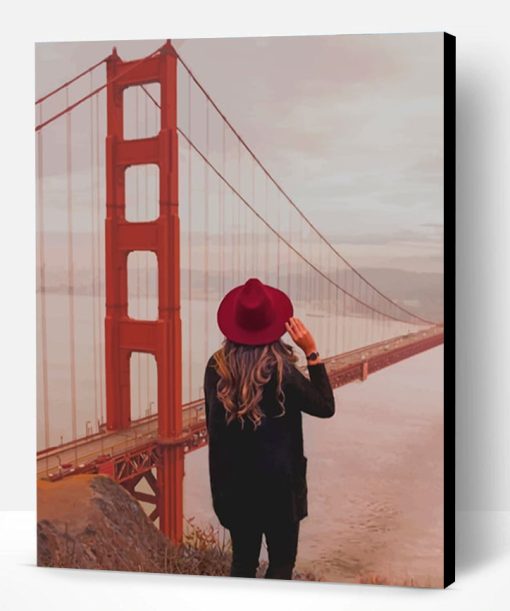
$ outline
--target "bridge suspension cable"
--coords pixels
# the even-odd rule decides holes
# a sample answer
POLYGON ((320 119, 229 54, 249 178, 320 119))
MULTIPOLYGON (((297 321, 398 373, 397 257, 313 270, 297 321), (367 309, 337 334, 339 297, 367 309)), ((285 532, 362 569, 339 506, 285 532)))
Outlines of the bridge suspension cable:
MULTIPOLYGON (((291 206, 295 209, 305 222, 335 254, 346 265, 365 283, 369 286, 382 297, 403 312, 425 324, 436 324, 435 322, 425 319, 401 306, 384 294, 361 274, 331 243, 317 228, 302 211, 260 160, 251 148, 246 142, 202 85, 178 52, 176 51, 177 57, 189 76, 216 111, 256 162, 267 177, 281 193, 291 206)), ((153 97, 151 95, 152 100, 155 101, 153 97)))
MULTIPOLYGON (((225 123, 238 139, 240 145, 244 147, 268 178, 280 192, 287 201, 297 212, 309 227, 332 252, 363 282, 390 304, 411 318, 425 324, 437 324, 433 321, 428 320, 414 313, 400 305, 384 294, 372 283, 363 276, 331 243, 317 228, 303 212, 264 165, 246 142, 202 85, 179 53, 175 51, 179 61, 192 80, 216 111, 225 123)), ((77 101, 36 126, 37 131, 74 109, 92 96, 97 94, 107 86, 106 82, 77 101)), ((35 104, 39 104, 67 86, 93 70, 105 62, 107 58, 103 59, 77 75, 72 79, 37 100, 35 104)), ((112 82, 134 69, 143 62, 160 52, 164 45, 160 45, 155 51, 139 60, 112 80, 112 82)), ((143 90, 158 107, 159 105, 153 96, 142 86, 143 90)), ((345 290, 330 279, 329 280, 341 290, 345 290)), ((391 314, 390 319, 402 320, 391 314)), ((180 134, 185 135, 181 129, 180 134)), ((200 150, 196 146, 197 153, 200 150)), ((388 316, 385 312, 381 314, 388 316)))
MULTIPOLYGON (((207 117, 209 116, 209 104, 214 108, 225 124, 237 138, 239 148, 243 146, 264 173, 269 180, 274 185, 284 198, 296 211, 303 220, 325 245, 332 252, 366 285, 399 311, 422 324, 437 324, 420 316, 403 307, 384 294, 361 274, 332 244, 316 227, 291 198, 264 165, 214 101, 182 58, 178 52, 176 52, 178 59, 190 78, 202 93, 207 101, 206 109, 207 117)), ((280 239, 318 273, 339 290, 344 292, 356 301, 369 309, 393 320, 402 321, 398 316, 380 310, 368 304, 331 278, 316 266, 302 256, 300 252, 279 233, 274 232, 280 239)), ((183 129, 177 128, 180 134, 203 160, 207 167, 213 169, 220 179, 224 180, 228 186, 268 227, 272 231, 276 231, 265 220, 234 187, 222 174, 208 158, 208 154, 203 152, 183 129)), ((161 107, 154 96, 142 85, 142 90, 157 107, 161 107)), ((207 144, 209 137, 209 122, 207 118, 206 133, 207 144)), ((189 105, 191 97, 188 93, 189 105)), ((187 113, 191 113, 190 107, 187 113)))
MULTIPOLYGON (((160 52, 164 45, 161 45, 158 49, 134 63, 125 70, 109 81, 107 81, 103 84, 71 104, 67 103, 66 107, 46 120, 36 125, 35 130, 36 132, 50 124, 63 115, 69 113, 90 98, 99 93, 108 86, 109 83, 112 83, 118 80, 134 70, 140 65, 150 58, 160 52)), ((35 104, 39 104, 62 89, 69 86, 68 84, 64 84, 41 98, 35 104)), ((68 83, 70 84, 76 81, 81 76, 85 75, 95 68, 101 65, 108 58, 104 58, 100 62, 85 71, 80 75, 72 79, 68 83)))
POLYGON ((269 230, 302 260, 305 264, 309 266, 329 283, 361 305, 370 310, 399 322, 402 322, 402 320, 389 314, 384 313, 369 305, 359 298, 345 289, 334 281, 325 273, 310 261, 276 229, 253 207, 250 203, 214 166, 182 130, 178 128, 178 131, 194 151, 200 156, 208 168, 212 169, 215 173, 229 188, 251 211, 269 230))
POLYGON ((40 98, 36 100, 35 104, 38 105, 42 103, 51 97, 63 90, 67 88, 74 83, 84 76, 92 72, 106 61, 106 58, 104 58, 99 61, 85 70, 80 73, 71 79, 65 82, 53 90, 49 92, 40 98))

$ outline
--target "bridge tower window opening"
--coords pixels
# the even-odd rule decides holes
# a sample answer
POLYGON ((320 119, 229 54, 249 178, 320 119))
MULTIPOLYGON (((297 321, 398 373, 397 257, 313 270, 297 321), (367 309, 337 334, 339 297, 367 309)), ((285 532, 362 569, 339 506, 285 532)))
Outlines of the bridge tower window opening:
POLYGON ((160 82, 154 82, 141 85, 134 85, 125 88, 123 92, 123 136, 125 140, 134 140, 153 137, 160 133, 161 126, 161 112, 148 112, 148 106, 157 108, 160 106, 161 92, 160 82))
POLYGON ((156 360, 153 354, 144 352, 132 351, 130 359, 130 392, 131 420, 133 421, 156 415, 158 411, 157 372, 157 367, 156 360))
POLYGON ((130 222, 149 222, 155 220, 159 217, 159 185, 160 177, 159 166, 156 164, 137 164, 126 167, 125 174, 125 219, 130 222))
POLYGON ((133 319, 150 320, 158 320, 158 264, 156 254, 150 251, 139 251, 135 250, 128 253, 127 264, 128 286, 128 316, 133 319))

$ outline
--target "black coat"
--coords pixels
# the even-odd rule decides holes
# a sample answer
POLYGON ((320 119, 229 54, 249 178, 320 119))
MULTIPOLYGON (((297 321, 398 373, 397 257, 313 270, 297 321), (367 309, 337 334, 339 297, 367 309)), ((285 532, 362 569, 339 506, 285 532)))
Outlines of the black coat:
POLYGON ((249 521, 263 524, 269 520, 298 521, 308 515, 307 490, 307 459, 303 451, 302 412, 321 418, 331 418, 335 412, 335 400, 324 363, 308 365, 310 381, 292 364, 283 376, 282 389, 285 394, 285 416, 273 417, 282 412, 276 400, 276 373, 264 388, 260 407, 266 415, 256 431, 249 419, 245 418, 243 429, 238 419, 226 425, 224 407, 215 394, 219 376, 210 357, 207 365, 204 378, 205 405, 209 443, 208 447, 210 483, 214 510, 221 524, 227 528, 236 523, 249 521))

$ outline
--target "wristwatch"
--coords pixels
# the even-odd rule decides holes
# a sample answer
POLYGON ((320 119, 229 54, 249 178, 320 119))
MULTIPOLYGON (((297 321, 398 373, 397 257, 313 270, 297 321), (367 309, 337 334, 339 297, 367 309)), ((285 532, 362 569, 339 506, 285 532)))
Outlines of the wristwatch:
POLYGON ((306 355, 306 357, 307 361, 311 361, 316 360, 319 356, 319 352, 312 352, 308 355, 306 355))

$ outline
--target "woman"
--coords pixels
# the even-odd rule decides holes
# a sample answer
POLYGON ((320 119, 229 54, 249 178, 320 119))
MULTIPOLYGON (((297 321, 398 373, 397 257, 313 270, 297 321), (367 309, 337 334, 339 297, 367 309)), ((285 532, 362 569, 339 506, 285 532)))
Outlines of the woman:
POLYGON ((307 498, 307 460, 303 452, 302 412, 322 418, 329 418, 335 414, 335 400, 325 367, 321 361, 314 339, 301 321, 293 316, 293 306, 287 295, 278 289, 264 284, 256 278, 250 278, 246 283, 235 288, 225 295, 218 308, 217 322, 225 337, 222 347, 212 355, 207 364, 204 380, 205 405, 209 440, 209 466, 211 490, 214 510, 221 524, 230 531, 233 553, 230 576, 255 577, 258 566, 262 535, 266 538, 269 562, 265 578, 291 579, 297 553, 300 520, 308 515, 307 498), (286 331, 306 355, 310 380, 294 366, 298 359, 291 346, 282 341, 281 337, 286 331))

